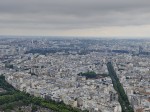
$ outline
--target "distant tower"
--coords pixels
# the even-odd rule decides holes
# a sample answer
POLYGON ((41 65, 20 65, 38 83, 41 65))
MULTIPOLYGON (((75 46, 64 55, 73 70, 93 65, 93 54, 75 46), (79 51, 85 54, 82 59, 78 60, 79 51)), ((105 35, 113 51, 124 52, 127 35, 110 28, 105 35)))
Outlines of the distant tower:
POLYGON ((34 45, 34 41, 33 38, 31 42, 32 46, 34 45))
POLYGON ((141 54, 143 50, 142 46, 139 46, 139 54, 141 54))

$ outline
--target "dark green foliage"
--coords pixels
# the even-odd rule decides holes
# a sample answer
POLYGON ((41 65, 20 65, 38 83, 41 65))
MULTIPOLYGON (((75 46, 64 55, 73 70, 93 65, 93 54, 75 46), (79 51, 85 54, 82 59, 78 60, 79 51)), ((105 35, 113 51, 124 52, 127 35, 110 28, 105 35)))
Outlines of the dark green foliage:
POLYGON ((32 106, 32 112, 36 112, 38 110, 37 106, 33 105, 32 106))
POLYGON ((0 105, 0 110, 4 110, 5 111, 9 109, 11 109, 11 111, 14 107, 19 106, 21 106, 25 104, 21 101, 16 101, 14 102, 6 103, 2 105, 0 105))
POLYGON ((9 63, 5 64, 5 67, 8 68, 13 69, 13 67, 14 69, 13 64, 7 64, 9 63))
POLYGON ((0 93, 0 96, 7 95, 12 95, 16 93, 16 91, 6 91, 8 92, 4 92, 0 93))
POLYGON ((14 91, 16 90, 12 87, 13 86, 9 84, 5 81, 5 77, 2 75, 0 75, 0 88, 2 88, 8 91, 14 91))
POLYGON ((107 77, 108 77, 108 74, 97 74, 98 76, 107 77))
POLYGON ((111 62, 109 62, 108 61, 107 66, 109 72, 109 76, 111 77, 113 84, 114 88, 117 92, 119 97, 118 101, 120 102, 122 108, 122 112, 134 112, 133 109, 130 104, 127 96, 125 93, 125 92, 119 80, 113 67, 111 62))
MULTIPOLYGON (((9 84, 5 81, 5 77, 4 76, 0 76, 0 87, 8 91, 4 93, 0 93, 0 112, 1 110, 4 111, 8 111, 12 110, 16 107, 26 106, 31 104, 33 105, 32 108, 32 112, 35 112, 37 110, 37 106, 46 108, 50 109, 54 111, 61 112, 80 112, 82 111, 76 108, 72 108, 71 106, 66 105, 62 102, 58 102, 60 103, 51 100, 47 100, 37 97, 31 96, 30 94, 16 90, 9 84)), ((87 112, 89 111, 85 111, 83 112, 87 112)))
POLYGON ((107 77, 109 75, 105 74, 97 74, 93 71, 89 71, 85 73, 82 73, 82 72, 77 75, 81 76, 85 76, 87 80, 88 79, 95 79, 101 77, 107 77))
POLYGON ((81 76, 85 76, 87 78, 96 78, 97 76, 97 74, 96 73, 92 71, 87 71, 89 72, 83 73, 78 74, 81 76))

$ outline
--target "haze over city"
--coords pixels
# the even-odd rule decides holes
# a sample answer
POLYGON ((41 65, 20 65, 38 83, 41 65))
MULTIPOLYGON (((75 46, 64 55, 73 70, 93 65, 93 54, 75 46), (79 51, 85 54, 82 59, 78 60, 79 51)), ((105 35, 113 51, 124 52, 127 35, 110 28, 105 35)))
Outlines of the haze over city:
POLYGON ((150 25, 150 1, 148 0, 90 0, 27 0, 23 1, 19 0, 0 0, 0 35, 19 35, 25 36, 23 35, 34 36, 77 36, 94 37, 92 36, 99 37, 111 37, 126 38, 135 37, 133 38, 139 37, 141 38, 150 36, 150 31, 149 33, 150 25))
POLYGON ((150 112, 150 0, 0 0, 0 112, 150 112))

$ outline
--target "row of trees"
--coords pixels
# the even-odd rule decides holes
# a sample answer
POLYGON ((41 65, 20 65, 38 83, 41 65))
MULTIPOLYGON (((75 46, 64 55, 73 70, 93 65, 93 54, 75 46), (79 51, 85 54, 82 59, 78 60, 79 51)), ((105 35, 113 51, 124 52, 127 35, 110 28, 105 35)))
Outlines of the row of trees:
POLYGON ((109 72, 109 76, 111 77, 113 84, 114 88, 117 92, 119 97, 119 101, 120 103, 122 108, 122 112, 134 112, 132 107, 129 102, 128 98, 124 90, 124 89, 121 84, 118 77, 117 76, 115 71, 111 62, 109 62, 108 61, 107 66, 109 72))

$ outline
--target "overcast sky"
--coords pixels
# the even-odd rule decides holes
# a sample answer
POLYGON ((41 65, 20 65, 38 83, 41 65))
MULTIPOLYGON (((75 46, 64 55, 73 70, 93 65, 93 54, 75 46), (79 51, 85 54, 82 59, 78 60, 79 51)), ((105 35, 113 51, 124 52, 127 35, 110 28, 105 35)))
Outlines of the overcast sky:
POLYGON ((54 36, 52 35, 59 36, 97 36, 102 37, 102 36, 133 37, 150 37, 150 0, 0 0, 0 35, 29 35, 54 36))

